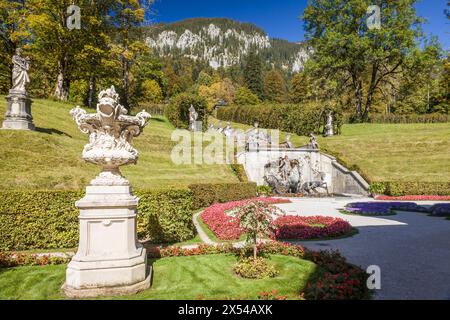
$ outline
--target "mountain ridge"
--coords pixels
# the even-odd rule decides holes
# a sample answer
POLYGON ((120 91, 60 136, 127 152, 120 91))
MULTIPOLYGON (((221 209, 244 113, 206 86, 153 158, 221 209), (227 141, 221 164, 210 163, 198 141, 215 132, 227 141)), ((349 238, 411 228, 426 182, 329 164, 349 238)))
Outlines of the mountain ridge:
POLYGON ((270 38, 263 29, 253 24, 225 18, 192 18, 170 23, 159 23, 148 27, 145 31, 146 44, 153 49, 159 55, 165 57, 186 57, 196 61, 200 60, 208 63, 213 69, 226 68, 241 64, 246 55, 253 49, 259 53, 265 62, 290 73, 295 73, 302 70, 309 54, 309 50, 304 43, 296 43, 276 38, 270 38))

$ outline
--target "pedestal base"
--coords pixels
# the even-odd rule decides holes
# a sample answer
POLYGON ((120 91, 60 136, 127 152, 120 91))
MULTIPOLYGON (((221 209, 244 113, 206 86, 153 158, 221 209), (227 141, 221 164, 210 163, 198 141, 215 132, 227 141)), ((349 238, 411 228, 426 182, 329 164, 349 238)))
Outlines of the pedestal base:
POLYGON ((10 94, 6 97, 7 101, 7 110, 4 121, 2 127, 3 129, 22 130, 35 130, 35 127, 33 123, 33 119, 31 115, 31 100, 26 93, 18 91, 10 90, 10 94))
POLYGON ((3 122, 2 129, 17 130, 35 130, 35 126, 34 125, 31 121, 18 119, 8 119, 3 122))
POLYGON ((130 186, 88 186, 85 197, 75 204, 80 210, 80 236, 78 252, 69 264, 66 273, 66 282, 62 291, 69 297, 91 297, 107 295, 117 295, 130 294, 149 288, 151 274, 148 274, 146 250, 138 243, 136 233, 136 209, 138 202, 138 198, 132 195, 130 186))
POLYGON ((136 294, 150 288, 152 280, 152 267, 150 267, 146 270, 148 275, 144 281, 131 285, 120 286, 112 287, 101 287, 82 289, 77 289, 67 286, 67 283, 64 284, 61 289, 62 293, 67 297, 77 299, 92 298, 99 297, 103 297, 122 296, 136 294))

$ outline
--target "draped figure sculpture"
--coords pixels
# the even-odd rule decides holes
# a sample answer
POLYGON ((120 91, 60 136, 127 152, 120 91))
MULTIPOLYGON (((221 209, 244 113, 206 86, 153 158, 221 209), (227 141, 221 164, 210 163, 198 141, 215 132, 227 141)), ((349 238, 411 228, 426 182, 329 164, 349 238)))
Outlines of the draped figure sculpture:
POLYGON ((26 91, 27 86, 30 82, 28 71, 30 68, 30 58, 22 56, 22 50, 18 47, 12 58, 12 63, 13 67, 12 70, 11 87, 9 91, 9 95, 6 97, 7 103, 7 108, 2 127, 3 129, 26 130, 35 130, 31 113, 31 106, 32 102, 26 91))
POLYGON ((30 65, 30 58, 21 56, 22 52, 20 48, 16 48, 16 53, 12 59, 13 64, 12 77, 12 85, 11 90, 23 92, 26 92, 26 87, 30 81, 29 77, 28 72, 30 65))

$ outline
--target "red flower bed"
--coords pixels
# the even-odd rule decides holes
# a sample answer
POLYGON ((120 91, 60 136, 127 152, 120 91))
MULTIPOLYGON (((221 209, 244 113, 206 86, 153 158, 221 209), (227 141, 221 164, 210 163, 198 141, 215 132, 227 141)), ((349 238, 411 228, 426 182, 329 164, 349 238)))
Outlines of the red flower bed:
POLYGON ((416 196, 402 196, 398 197, 386 196, 379 196, 375 197, 375 200, 384 200, 389 201, 393 200, 398 201, 450 201, 450 196, 438 196, 422 195, 418 195, 416 196))
POLYGON ((286 199, 264 198, 256 198, 252 199, 231 202, 219 204, 215 204, 204 210, 204 212, 200 215, 203 221, 216 236, 220 240, 237 240, 243 232, 239 226, 239 220, 226 214, 227 211, 245 204, 252 201, 260 201, 271 204, 286 203, 290 203, 291 201, 286 199))
POLYGON ((319 216, 306 217, 292 216, 283 216, 274 221, 274 223, 277 229, 275 233, 276 239, 314 239, 339 236, 347 233, 352 230, 352 226, 345 220, 338 218, 319 216))
MULTIPOLYGON (((176 257, 193 256, 213 254, 240 254, 253 255, 253 247, 250 246, 241 248, 236 248, 230 243, 228 244, 212 245, 202 244, 193 248, 183 248, 179 246, 170 246, 165 248, 155 247, 147 248, 147 252, 149 257, 155 258, 176 257)), ((268 254, 282 255, 303 258, 305 251, 302 246, 275 241, 270 241, 258 244, 258 252, 263 255, 268 254)))

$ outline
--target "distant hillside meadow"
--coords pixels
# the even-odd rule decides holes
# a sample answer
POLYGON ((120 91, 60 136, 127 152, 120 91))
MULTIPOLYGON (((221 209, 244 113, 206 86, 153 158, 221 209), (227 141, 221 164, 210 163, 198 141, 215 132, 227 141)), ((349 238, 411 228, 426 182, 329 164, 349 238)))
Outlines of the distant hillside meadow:
MULTIPOLYGON (((0 189, 69 189, 82 190, 99 171, 97 166, 85 163, 80 155, 89 138, 80 132, 69 114, 72 104, 36 99, 33 104, 33 117, 38 131, 32 132, 0 130, 0 189)), ((344 125, 341 136, 324 139, 319 137, 319 142, 326 152, 339 155, 348 165, 357 165, 373 181, 420 181, 429 182, 440 181, 445 182, 450 180, 450 122, 440 124, 368 124, 344 125)), ((170 138, 174 128, 164 117, 154 117, 142 135, 133 141, 141 155, 137 165, 125 166, 121 170, 136 189, 163 189, 171 187, 183 187, 193 183, 224 182, 239 182, 229 165, 176 165, 171 162, 171 151, 175 144, 170 138)), ((307 137, 293 136, 292 140, 296 146, 305 145, 307 137)), ((0 121, 3 121, 6 103, 3 96, 0 96, 0 121)), ((248 128, 248 126, 233 124, 233 128, 248 128)), ((218 120, 211 119, 216 125, 218 120)))
MULTIPOLYGON (((100 171, 100 167, 91 164, 85 163, 81 156, 84 145, 88 143, 88 136, 79 131, 69 112, 75 106, 71 104, 37 99, 33 101, 32 112, 37 130, 32 132, 0 130, 0 189, 57 189, 82 190, 100 171)), ((230 167, 226 165, 183 165, 177 166, 171 162, 171 151, 175 143, 171 141, 171 135, 174 128, 165 118, 154 117, 144 131, 142 135, 135 139, 133 144, 141 154, 137 165, 126 166, 121 168, 123 175, 128 178, 135 189, 165 189, 171 187, 184 187, 193 183, 208 183, 212 179, 216 182, 238 182, 238 178, 233 173, 230 167)), ((4 119, 6 103, 4 97, 0 95, 0 122, 4 119)), ((87 109, 88 112, 94 112, 94 109, 87 109)))

